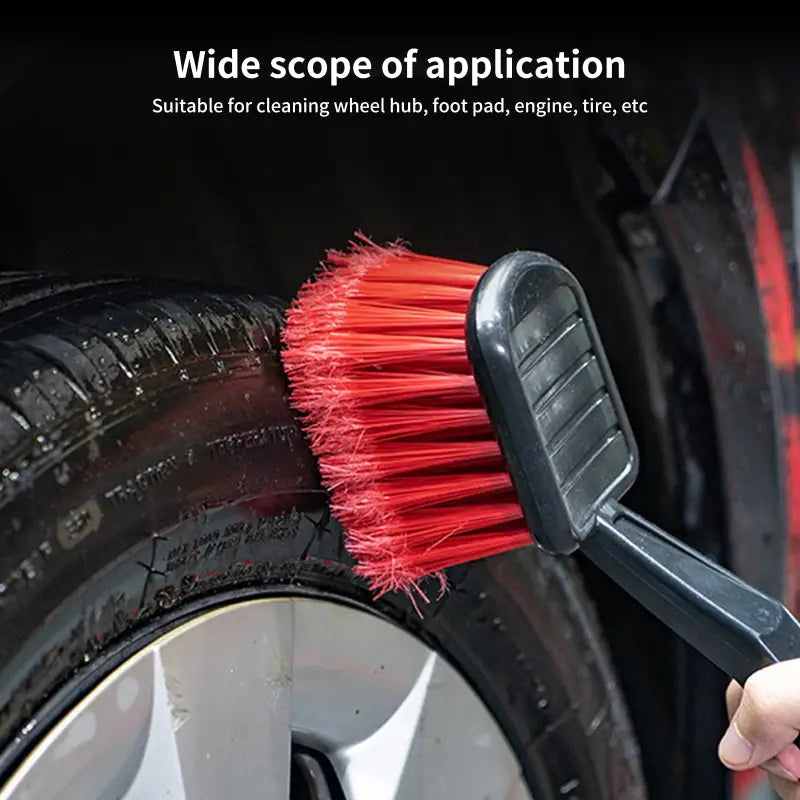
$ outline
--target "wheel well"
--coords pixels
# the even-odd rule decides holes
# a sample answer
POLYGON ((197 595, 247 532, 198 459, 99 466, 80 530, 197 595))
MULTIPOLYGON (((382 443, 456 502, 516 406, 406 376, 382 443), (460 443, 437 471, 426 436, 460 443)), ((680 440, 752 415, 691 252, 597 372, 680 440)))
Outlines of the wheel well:
MULTIPOLYGON (((605 269, 592 282, 596 317, 639 442, 641 459, 640 474, 625 503, 724 565, 730 562, 713 410, 699 333, 677 264, 668 253, 663 234, 651 212, 649 201, 612 142, 583 140, 570 155, 577 196, 598 243, 605 269)), ((587 560, 581 558, 581 568, 612 652, 642 750, 643 764, 652 798, 684 796, 725 797, 728 776, 716 757, 716 742, 725 722, 723 700, 726 677, 631 600, 587 560), (675 748, 670 759, 664 755, 664 746, 675 748)))

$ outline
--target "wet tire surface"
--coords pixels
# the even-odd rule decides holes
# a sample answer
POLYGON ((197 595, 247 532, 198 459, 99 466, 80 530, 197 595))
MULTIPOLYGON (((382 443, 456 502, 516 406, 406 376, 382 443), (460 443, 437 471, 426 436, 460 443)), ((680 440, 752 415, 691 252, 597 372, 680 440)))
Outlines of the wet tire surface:
POLYGON ((314 593, 367 607, 401 624, 441 651, 465 675, 493 711, 519 758, 535 799, 645 797, 633 734, 589 601, 570 562, 545 558, 528 549, 450 570, 448 591, 438 599, 434 583, 420 617, 404 596, 387 596, 376 602, 351 570, 338 528, 329 518, 313 460, 288 405, 278 352, 282 304, 269 298, 149 280, 72 278, 7 272, 0 281, 0 778, 5 777, 70 702, 158 632, 215 603, 270 593, 314 593))

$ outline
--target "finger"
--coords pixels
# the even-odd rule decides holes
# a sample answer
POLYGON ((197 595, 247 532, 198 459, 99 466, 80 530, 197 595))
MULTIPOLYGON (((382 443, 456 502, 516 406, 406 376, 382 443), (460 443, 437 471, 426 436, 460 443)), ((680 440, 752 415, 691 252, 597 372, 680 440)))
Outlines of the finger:
POLYGON ((737 682, 732 680, 729 684, 726 691, 726 706, 729 720, 732 718, 740 703, 743 692, 741 685, 737 682))
POLYGON ((740 703, 735 711, 730 725, 719 744, 719 757, 729 768, 738 770, 756 766, 776 755, 796 739, 800 725, 800 659, 773 665, 756 672, 745 683, 740 703))
POLYGON ((777 757, 762 763, 759 768, 769 773, 770 775, 792 783, 798 783, 798 779, 783 767, 777 757))
POLYGON ((770 775, 769 782, 772 788, 779 797, 783 800, 800 800, 800 783, 789 781, 770 775))
POLYGON ((800 779, 800 750, 796 745, 791 744, 778 753, 775 759, 788 774, 800 779))

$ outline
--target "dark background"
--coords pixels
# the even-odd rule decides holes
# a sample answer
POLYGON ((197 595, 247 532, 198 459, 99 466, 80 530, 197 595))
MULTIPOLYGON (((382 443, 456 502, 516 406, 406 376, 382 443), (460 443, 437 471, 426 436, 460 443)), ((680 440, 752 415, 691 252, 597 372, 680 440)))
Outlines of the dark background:
POLYGON ((441 37, 428 34, 360 35, 355 30, 318 32, 325 24, 317 18, 303 35, 251 20, 237 39, 220 34, 167 34, 168 24, 139 39, 136 23, 120 21, 108 38, 74 34, 20 35, 7 41, 0 71, 0 259, 7 268, 116 272, 226 281, 289 297, 329 247, 341 247, 357 228, 379 240, 403 237, 418 249, 486 263, 511 248, 548 248, 568 264, 591 255, 581 254, 569 192, 564 127, 602 126, 604 119, 569 121, 514 116, 484 120, 404 117, 167 116, 150 113, 153 97, 327 98, 396 96, 531 99, 566 99, 581 91, 580 81, 485 80, 478 88, 423 79, 387 81, 378 75, 381 58, 419 46, 420 56, 490 54, 494 47, 512 46, 518 54, 549 55, 578 46, 584 54, 626 56, 627 79, 584 87, 595 97, 644 97, 659 120, 669 119, 680 131, 688 114, 685 95, 647 97, 642 76, 660 72, 668 84, 679 83, 682 68, 671 58, 649 53, 635 37, 587 38, 585 33, 441 37), (376 78, 347 81, 332 91, 326 81, 268 80, 266 64, 274 54, 371 56, 376 78), (177 80, 172 49, 212 47, 220 54, 232 46, 262 59, 261 79, 177 80))

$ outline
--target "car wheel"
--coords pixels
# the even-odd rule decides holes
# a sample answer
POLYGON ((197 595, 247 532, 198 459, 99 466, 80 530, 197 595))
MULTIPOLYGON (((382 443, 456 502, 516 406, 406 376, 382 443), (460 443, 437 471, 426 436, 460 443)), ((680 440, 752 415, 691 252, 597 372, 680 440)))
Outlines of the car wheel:
POLYGON ((452 569, 447 591, 417 611, 404 595, 374 599, 354 573, 301 432, 288 407, 278 348, 282 306, 269 298, 141 280, 72 278, 10 273, 0 285, 0 798, 289 798, 296 800, 630 798, 645 797, 634 737, 592 609, 572 563, 542 556, 532 548, 452 569))

